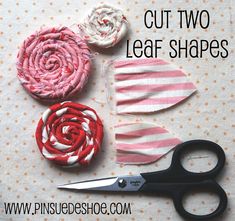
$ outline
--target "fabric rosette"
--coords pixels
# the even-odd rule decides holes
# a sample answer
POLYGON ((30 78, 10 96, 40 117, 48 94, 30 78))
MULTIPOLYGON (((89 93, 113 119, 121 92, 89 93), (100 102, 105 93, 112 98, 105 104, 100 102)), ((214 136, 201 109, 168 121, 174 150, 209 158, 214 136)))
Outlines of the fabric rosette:
POLYGON ((44 112, 38 123, 36 131, 36 140, 40 151, 45 158, 58 164, 65 166, 88 165, 92 158, 94 158, 98 152, 101 146, 103 135, 103 126, 101 121, 96 112, 91 108, 78 103, 68 102, 62 102, 64 103, 59 103, 52 106, 44 112))
POLYGON ((111 6, 105 4, 94 8, 88 16, 86 20, 85 20, 83 24, 79 25, 79 27, 86 41, 90 44, 92 44, 102 48, 108 48, 113 46, 119 42, 125 35, 127 33, 128 27, 128 23, 125 16, 123 15, 122 11, 111 6))
POLYGON ((86 43, 77 35, 67 27, 63 27, 59 28, 47 28, 37 32, 28 37, 23 43, 19 51, 17 58, 18 59, 17 64, 18 78, 25 89, 35 98, 44 101, 57 101, 69 97, 82 90, 83 87, 87 81, 90 72, 91 60, 91 53, 86 43))

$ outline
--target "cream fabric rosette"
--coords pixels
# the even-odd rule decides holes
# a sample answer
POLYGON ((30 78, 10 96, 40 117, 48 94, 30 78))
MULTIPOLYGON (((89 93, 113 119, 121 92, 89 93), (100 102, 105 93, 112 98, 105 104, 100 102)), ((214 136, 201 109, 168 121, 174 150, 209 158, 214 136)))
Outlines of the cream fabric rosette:
POLYGON ((90 44, 92 44, 102 48, 108 48, 113 46, 119 42, 125 35, 127 32, 128 27, 128 23, 125 16, 123 15, 122 11, 111 6, 105 4, 97 7, 93 9, 86 19, 83 24, 79 25, 79 27, 86 41, 90 44))

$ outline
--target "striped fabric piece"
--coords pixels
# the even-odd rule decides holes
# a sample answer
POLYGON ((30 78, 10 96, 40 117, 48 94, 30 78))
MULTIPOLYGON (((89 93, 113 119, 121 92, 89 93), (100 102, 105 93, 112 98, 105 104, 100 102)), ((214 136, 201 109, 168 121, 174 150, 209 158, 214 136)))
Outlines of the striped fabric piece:
POLYGON ((169 151, 182 141, 172 135, 165 129, 149 123, 133 123, 131 124, 125 124, 117 125, 115 128, 116 148, 117 152, 116 159, 117 163, 128 164, 148 164, 156 161, 169 152, 169 151))
POLYGON ((184 100, 197 90, 193 83, 188 80, 184 72, 174 65, 162 59, 130 59, 132 60, 114 61, 114 71, 117 113, 144 113, 157 111, 168 108, 184 100))

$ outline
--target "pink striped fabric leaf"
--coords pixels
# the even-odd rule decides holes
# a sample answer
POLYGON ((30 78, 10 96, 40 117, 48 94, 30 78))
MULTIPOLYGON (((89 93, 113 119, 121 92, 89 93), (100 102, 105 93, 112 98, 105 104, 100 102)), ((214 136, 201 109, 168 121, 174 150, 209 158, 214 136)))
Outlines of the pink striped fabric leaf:
POLYGON ((183 71, 174 65, 164 60, 156 58, 158 59, 135 59, 118 61, 114 61, 114 71, 115 85, 116 97, 117 113, 144 113, 157 111, 168 108, 182 101, 191 95, 196 91, 195 85, 191 82, 188 79, 183 71))
POLYGON ((117 163, 130 164, 148 164, 156 161, 169 152, 173 148, 178 144, 182 142, 171 134, 165 129, 149 123, 132 123, 130 124, 122 124, 115 127, 116 150, 117 152, 116 159, 117 163))

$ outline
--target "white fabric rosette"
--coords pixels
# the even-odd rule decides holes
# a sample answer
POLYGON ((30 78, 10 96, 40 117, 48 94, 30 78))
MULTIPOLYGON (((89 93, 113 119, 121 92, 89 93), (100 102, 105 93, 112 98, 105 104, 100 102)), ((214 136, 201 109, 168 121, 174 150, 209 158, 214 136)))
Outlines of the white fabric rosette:
POLYGON ((93 9, 89 15, 87 17, 83 24, 80 24, 79 27, 85 40, 90 44, 92 44, 102 48, 108 48, 113 46, 119 42, 125 35, 127 32, 128 27, 128 23, 125 16, 123 15, 122 11, 111 6, 103 4, 93 9))

